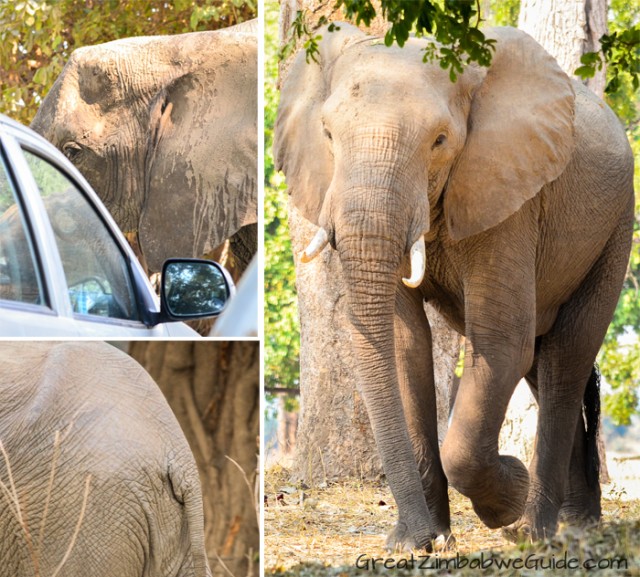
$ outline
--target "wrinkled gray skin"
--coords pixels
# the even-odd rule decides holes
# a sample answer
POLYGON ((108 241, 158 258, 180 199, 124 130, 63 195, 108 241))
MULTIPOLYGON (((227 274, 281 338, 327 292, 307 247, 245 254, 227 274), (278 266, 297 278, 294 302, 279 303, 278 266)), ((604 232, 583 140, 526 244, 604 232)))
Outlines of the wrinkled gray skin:
POLYGON ((35 574, 33 558, 37 558, 41 575, 52 575, 63 559, 80 518, 86 478, 91 475, 85 511, 75 543, 58 577, 158 577, 162 576, 199 577, 210 575, 205 555, 202 498, 196 464, 179 425, 156 384, 134 360, 106 343, 4 343, 0 344, 3 371, 0 375, 0 438, 9 460, 12 475, 10 479, 5 458, 0 454, 0 481, 5 484, 0 495, 0 577, 30 577, 35 574), (6 491, 14 492, 18 495, 24 527, 28 527, 33 554, 6 491), (54 460, 55 474, 47 509, 47 492, 54 460), (53 457, 56 430, 61 433, 57 457, 53 457))
POLYGON ((137 233, 141 250, 151 271, 159 271, 166 257, 202 256, 236 233, 242 246, 249 243, 249 252, 257 250, 254 231, 257 220, 257 48, 255 23, 251 22, 219 31, 167 36, 130 38, 76 50, 44 100, 31 126, 61 150, 81 171, 95 189, 124 232, 137 233))
POLYGON ((570 80, 544 50, 525 33, 509 28, 492 31, 498 42, 491 69, 469 68, 454 84, 437 64, 422 63, 424 40, 410 39, 403 49, 390 47, 343 23, 339 32, 323 33, 319 64, 306 64, 304 54, 298 55, 282 88, 275 144, 276 164, 285 171, 293 201, 307 218, 320 226, 341 260, 351 311, 351 342, 359 359, 358 376, 384 469, 399 509, 399 521, 388 542, 390 546, 429 546, 432 539, 451 533, 446 480, 471 500, 478 515, 489 527, 509 526, 509 536, 527 535, 534 539, 555 534, 559 517, 578 523, 600 516, 600 490, 596 481, 589 484, 585 428, 581 417, 583 398, 597 352, 611 319, 624 278, 631 240, 633 212, 633 156, 616 116, 583 86, 570 80), (430 328, 423 309, 423 300, 431 301, 466 339, 465 366, 448 434, 438 451, 430 328), (519 379, 526 376, 536 395, 540 408, 535 453, 528 470, 518 459, 498 454, 498 435, 510 397, 519 379), (425 235, 426 273, 415 289, 400 282, 409 275, 408 252, 425 235))

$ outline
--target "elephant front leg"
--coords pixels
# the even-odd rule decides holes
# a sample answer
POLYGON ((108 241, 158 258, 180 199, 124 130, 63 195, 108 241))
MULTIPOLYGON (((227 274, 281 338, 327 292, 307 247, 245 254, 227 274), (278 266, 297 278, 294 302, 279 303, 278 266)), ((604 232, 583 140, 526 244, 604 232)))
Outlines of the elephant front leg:
MULTIPOLYGON (((450 515, 447 480, 440 460, 438 440, 436 392, 434 383, 431 333, 420 292, 400 284, 396 299, 395 336, 395 345, 400 392, 409 434, 419 471, 425 497, 437 538, 436 548, 449 547, 454 543, 450 528, 450 515)), ((387 539, 387 547, 392 550, 413 548, 415 544, 401 515, 396 526, 387 539)))
POLYGON ((522 514, 529 487, 529 477, 526 467, 516 457, 499 455, 498 450, 499 434, 510 398, 521 376, 516 364, 507 356, 481 354, 472 348, 468 338, 465 353, 465 369, 456 398, 450 427, 442 447, 442 459, 445 472, 450 484, 461 493, 469 498, 477 515, 489 528, 498 528, 514 522, 522 514))

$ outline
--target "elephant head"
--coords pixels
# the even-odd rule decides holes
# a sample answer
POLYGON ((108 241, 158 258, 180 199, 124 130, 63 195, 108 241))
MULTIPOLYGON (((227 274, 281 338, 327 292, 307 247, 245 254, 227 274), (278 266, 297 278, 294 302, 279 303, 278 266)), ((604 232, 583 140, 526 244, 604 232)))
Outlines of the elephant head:
POLYGON ((306 62, 304 52, 297 56, 282 87, 274 150, 277 167, 285 172, 292 201, 302 214, 321 228, 300 259, 309 261, 328 244, 338 252, 347 288, 352 325, 352 343, 359 362, 358 375, 382 462, 400 511, 419 545, 434 537, 425 502, 415 498, 423 494, 400 402, 394 346, 394 312, 400 275, 408 286, 425 288, 426 243, 458 243, 499 225, 564 171, 574 148, 574 92, 570 81, 554 61, 534 40, 522 32, 508 28, 489 31, 487 35, 498 40, 490 69, 469 66, 454 84, 437 64, 423 63, 425 40, 409 39, 403 48, 391 47, 347 24, 339 24, 339 31, 322 33, 318 63, 306 62), (411 260, 411 273, 407 274, 406 261, 411 260))
POLYGON ((257 222, 256 172, 257 168, 257 81, 256 38, 252 26, 241 25, 224 30, 169 36, 131 38, 76 50, 44 100, 32 124, 33 128, 53 143, 83 172, 125 233, 137 233, 141 249, 151 270, 158 271, 166 258, 174 256, 202 256, 246 225, 257 222))

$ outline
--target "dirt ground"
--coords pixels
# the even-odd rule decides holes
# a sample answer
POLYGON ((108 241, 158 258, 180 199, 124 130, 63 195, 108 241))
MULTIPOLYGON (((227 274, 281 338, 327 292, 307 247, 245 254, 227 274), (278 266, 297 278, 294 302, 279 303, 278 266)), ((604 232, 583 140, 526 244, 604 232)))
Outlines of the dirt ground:
POLYGON ((575 559, 580 568, 570 574, 593 574, 593 564, 600 564, 597 575, 640 575, 640 500, 629 500, 623 489, 610 489, 603 500, 603 521, 599 528, 584 532, 571 528, 562 528, 554 540, 533 546, 522 544, 515 546, 503 539, 500 530, 489 530, 479 521, 466 498, 451 489, 452 530, 457 540, 457 549, 438 559, 420 559, 387 552, 384 547, 385 536, 395 523, 396 515, 395 504, 386 483, 354 480, 311 488, 291 485, 288 481, 288 471, 276 465, 265 473, 265 575, 337 575, 344 577, 370 572, 387 575, 393 567, 395 574, 423 574, 425 569, 439 573, 460 575, 497 574, 542 575, 551 568, 549 564, 575 559), (521 571, 514 565, 505 571, 495 571, 486 557, 493 555, 517 563, 517 559, 531 558, 521 571), (444 558, 450 559, 449 566, 444 566, 444 558))

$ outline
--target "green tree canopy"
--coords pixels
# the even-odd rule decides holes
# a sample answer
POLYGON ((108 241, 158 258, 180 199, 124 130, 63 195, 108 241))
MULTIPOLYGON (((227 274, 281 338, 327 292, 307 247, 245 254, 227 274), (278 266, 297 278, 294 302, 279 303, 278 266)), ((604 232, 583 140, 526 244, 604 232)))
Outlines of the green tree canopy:
MULTIPOLYGON (((391 25, 385 36, 385 45, 397 44, 402 47, 411 34, 433 37, 435 41, 428 44, 425 53, 425 61, 437 59, 441 67, 450 71, 451 80, 455 81, 457 74, 462 73, 465 65, 475 62, 483 66, 490 66, 494 41, 486 38, 480 28, 482 20, 480 0, 379 0, 381 15, 391 25)), ((582 64, 574 73, 584 79, 594 76, 597 68, 601 68, 606 62, 611 72, 605 91, 609 93, 618 90, 623 75, 628 76, 635 91, 640 85, 640 23, 636 20, 624 28, 618 27, 600 38, 601 51, 584 54, 581 60, 582 64)), ((298 40, 303 39, 308 56, 315 59, 321 37, 316 31, 332 19, 323 15, 314 26, 309 24, 306 11, 299 11, 291 26, 290 39, 281 51, 281 57, 286 57, 295 47, 298 40)), ((368 27, 378 14, 372 0, 335 0, 333 7, 334 14, 341 9, 347 18, 368 27)), ((495 10, 497 24, 517 25, 512 21, 518 10, 515 3, 510 0, 500 3, 494 0, 488 4, 495 10)), ((329 24, 329 32, 335 28, 335 24, 329 24)))

